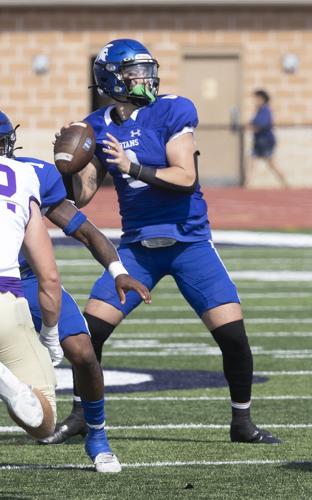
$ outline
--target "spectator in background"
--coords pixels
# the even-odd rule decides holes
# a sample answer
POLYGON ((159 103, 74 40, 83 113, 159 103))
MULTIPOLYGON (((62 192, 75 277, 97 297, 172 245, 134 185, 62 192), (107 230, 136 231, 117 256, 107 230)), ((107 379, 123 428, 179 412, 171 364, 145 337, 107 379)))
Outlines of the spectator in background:
POLYGON ((273 121, 272 112, 269 105, 270 97, 266 91, 261 89, 254 92, 255 104, 256 112, 248 126, 253 131, 253 146, 252 155, 247 164, 245 179, 245 185, 247 188, 250 184, 250 180, 254 169, 255 159, 262 159, 276 176, 283 187, 288 187, 286 179, 284 175, 276 165, 273 155, 276 144, 276 140, 273 130, 273 121))

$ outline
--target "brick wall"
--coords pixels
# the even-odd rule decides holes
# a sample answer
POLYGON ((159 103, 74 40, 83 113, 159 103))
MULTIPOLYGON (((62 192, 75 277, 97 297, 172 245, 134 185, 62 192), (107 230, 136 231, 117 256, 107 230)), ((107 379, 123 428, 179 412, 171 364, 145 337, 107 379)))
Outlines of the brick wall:
MULTIPOLYGON (((161 64, 161 92, 179 93, 179 79, 181 59, 181 48, 238 49, 242 58, 242 100, 244 121, 248 119, 252 112, 251 92, 256 87, 265 86, 273 96, 273 107, 277 124, 304 126, 312 124, 312 52, 310 46, 312 39, 312 9, 219 9, 200 8, 188 9, 132 9, 126 13, 119 9, 110 9, 102 8, 0 9, 1 89, 1 108, 9 114, 14 122, 22 125, 19 137, 27 153, 37 154, 52 159, 50 142, 54 132, 65 122, 78 119, 89 112, 89 59, 110 39, 121 37, 137 38, 149 47, 161 64), (288 75, 281 70, 281 58, 286 53, 296 53, 299 58, 299 70, 296 74, 288 75), (44 75, 35 75, 32 70, 32 60, 36 54, 46 54, 50 61, 50 71, 44 75)), ((312 179, 307 179, 306 175, 312 165, 312 160, 301 151, 309 151, 310 131, 299 127, 295 130, 281 128, 277 130, 280 141, 279 159, 283 162, 282 168, 291 175, 294 171, 293 184, 312 184, 312 179)), ((264 175, 255 182, 271 184, 270 176, 264 175)))

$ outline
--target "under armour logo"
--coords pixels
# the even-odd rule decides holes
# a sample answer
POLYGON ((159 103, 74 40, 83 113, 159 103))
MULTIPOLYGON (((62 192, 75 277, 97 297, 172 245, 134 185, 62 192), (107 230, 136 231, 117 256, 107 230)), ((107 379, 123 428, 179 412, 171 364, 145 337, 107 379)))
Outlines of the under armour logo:
POLYGON ((141 132, 140 129, 135 130, 137 131, 133 131, 132 129, 131 134, 131 138, 134 138, 135 136, 139 136, 137 137, 141 136, 141 132))

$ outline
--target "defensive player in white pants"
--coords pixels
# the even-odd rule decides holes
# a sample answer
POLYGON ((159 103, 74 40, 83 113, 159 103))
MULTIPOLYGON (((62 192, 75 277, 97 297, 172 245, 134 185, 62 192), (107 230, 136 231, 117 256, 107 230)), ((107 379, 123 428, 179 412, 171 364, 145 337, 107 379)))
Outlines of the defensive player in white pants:
POLYGON ((39 281, 39 298, 45 330, 42 340, 47 346, 51 342, 57 346, 58 332, 57 327, 61 298, 61 285, 53 253, 51 242, 41 216, 40 209, 39 182, 33 166, 0 156, 0 232, 2 242, 0 248, 0 397, 6 404, 11 417, 34 438, 44 438, 53 432, 56 419, 55 386, 56 382, 53 367, 48 350, 40 341, 34 329, 27 301, 23 296, 19 271, 18 254, 23 243, 23 249, 39 281))

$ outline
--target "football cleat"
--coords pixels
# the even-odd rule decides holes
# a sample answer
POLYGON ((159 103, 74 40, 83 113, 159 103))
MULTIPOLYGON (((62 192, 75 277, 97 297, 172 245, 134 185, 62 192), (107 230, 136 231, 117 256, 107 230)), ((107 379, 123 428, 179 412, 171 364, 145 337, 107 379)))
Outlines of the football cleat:
POLYGON ((37 441, 41 444, 47 445, 52 444, 60 444, 66 441, 70 438, 77 435, 85 436, 88 430, 84 418, 83 409, 79 403, 74 403, 72 411, 70 415, 62 422, 56 425, 54 433, 50 436, 44 439, 37 441))
POLYGON ((237 425, 231 425, 230 432, 230 437, 232 442, 248 443, 253 444, 277 444, 282 443, 280 439, 273 436, 269 431, 259 428, 251 422, 246 423, 237 425))
POLYGON ((95 459, 94 462, 96 472, 105 473, 117 473, 122 471, 121 464, 120 464, 116 456, 110 452, 104 452, 98 454, 95 459))
POLYGON ((43 418, 43 410, 40 401, 29 386, 19 381, 15 375, 4 365, 0 362, 0 397, 6 404, 9 410, 25 425, 33 428, 37 428, 42 424, 43 418))
POLYGON ((112 453, 106 434, 104 427, 100 429, 96 429, 90 428, 87 437, 85 445, 85 449, 88 455, 93 462, 95 466, 95 471, 103 473, 116 473, 121 471, 121 466, 116 456, 112 453))

